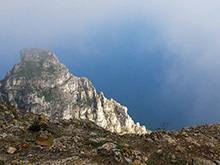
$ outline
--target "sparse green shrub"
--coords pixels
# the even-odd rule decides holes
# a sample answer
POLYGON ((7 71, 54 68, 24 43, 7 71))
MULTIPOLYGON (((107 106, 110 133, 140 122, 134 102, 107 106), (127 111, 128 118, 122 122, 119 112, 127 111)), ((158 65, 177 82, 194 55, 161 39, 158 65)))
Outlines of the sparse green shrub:
POLYGON ((116 149, 123 150, 121 149, 126 148, 126 146, 122 145, 118 145, 117 144, 116 149))
POLYGON ((90 139, 88 138, 90 137, 86 136, 85 135, 84 140, 88 141, 90 139))
POLYGON ((97 148, 105 144, 107 142, 105 141, 101 141, 98 143, 92 143, 92 145, 96 148, 97 148))
POLYGON ((83 107, 88 106, 89 107, 94 103, 94 99, 92 97, 91 99, 89 98, 82 100, 80 100, 79 98, 75 101, 77 101, 77 105, 82 108, 83 107))
POLYGON ((24 62, 24 66, 21 67, 21 70, 20 70, 14 74, 17 75, 20 77, 31 78, 35 76, 40 76, 43 70, 41 67, 35 66, 37 65, 33 62, 24 62))
POLYGON ((162 161, 166 164, 170 163, 168 164, 181 165, 186 165, 187 163, 187 161, 183 159, 179 158, 175 158, 175 162, 173 162, 171 156, 169 154, 161 152, 162 153, 158 153, 156 152, 152 154, 153 160, 147 161, 149 162, 147 163, 149 164, 155 164, 156 162, 154 160, 158 160, 162 161))

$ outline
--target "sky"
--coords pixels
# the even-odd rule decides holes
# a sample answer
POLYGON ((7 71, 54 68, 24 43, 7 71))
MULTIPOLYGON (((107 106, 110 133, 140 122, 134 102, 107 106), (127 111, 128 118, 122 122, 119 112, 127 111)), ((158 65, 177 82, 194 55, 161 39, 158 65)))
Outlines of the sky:
POLYGON ((194 125, 220 122, 220 24, 220 1, 216 0, 156 0, 138 0, 134 1, 126 0, 61 0, 37 0, 33 1, 25 0, 0 0, 0 79, 3 79, 7 71, 12 69, 14 64, 20 62, 19 49, 31 46, 44 48, 54 51, 61 62, 65 64, 73 75, 89 78, 98 91, 103 91, 107 98, 112 98, 128 107, 128 112, 133 119, 144 125, 149 129, 155 129, 164 127, 168 129, 179 129, 183 127, 194 125))

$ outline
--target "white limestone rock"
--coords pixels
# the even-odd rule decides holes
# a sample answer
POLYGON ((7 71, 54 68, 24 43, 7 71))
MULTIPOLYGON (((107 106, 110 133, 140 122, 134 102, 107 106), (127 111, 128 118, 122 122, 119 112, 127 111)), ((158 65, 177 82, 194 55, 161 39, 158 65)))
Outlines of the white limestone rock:
POLYGON ((107 99, 102 92, 97 94, 96 90, 90 81, 86 78, 80 78, 75 76, 70 73, 64 64, 61 64, 55 54, 49 50, 37 48, 26 48, 21 50, 21 63, 15 65, 12 71, 8 72, 5 78, 0 83, 0 100, 2 97, 6 101, 19 108, 29 110, 35 113, 41 113, 50 116, 55 119, 61 118, 65 119, 69 119, 73 117, 80 119, 87 119, 92 121, 98 125, 110 131, 122 134, 129 133, 134 133, 143 134, 151 132, 146 130, 145 126, 140 126, 139 122, 136 125, 127 112, 127 107, 121 105, 112 99, 107 99))

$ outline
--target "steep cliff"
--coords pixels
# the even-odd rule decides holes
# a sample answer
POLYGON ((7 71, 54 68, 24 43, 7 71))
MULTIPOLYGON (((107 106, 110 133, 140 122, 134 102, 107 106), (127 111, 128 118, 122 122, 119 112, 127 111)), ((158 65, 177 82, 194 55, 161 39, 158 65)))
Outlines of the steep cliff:
POLYGON ((136 133, 141 134, 150 132, 144 126, 140 126, 140 123, 135 124, 131 117, 128 115, 126 107, 121 105, 112 99, 107 99, 102 92, 97 95, 96 90, 90 81, 86 78, 80 78, 75 76, 70 73, 64 64, 61 64, 55 54, 49 50, 37 48, 26 48, 21 50, 21 62, 17 64, 13 68, 0 83, 0 98, 13 105, 21 109, 26 109, 36 114, 41 113, 51 117, 54 119, 69 119, 73 117, 80 119, 88 119, 100 126, 112 132, 123 133, 136 133))

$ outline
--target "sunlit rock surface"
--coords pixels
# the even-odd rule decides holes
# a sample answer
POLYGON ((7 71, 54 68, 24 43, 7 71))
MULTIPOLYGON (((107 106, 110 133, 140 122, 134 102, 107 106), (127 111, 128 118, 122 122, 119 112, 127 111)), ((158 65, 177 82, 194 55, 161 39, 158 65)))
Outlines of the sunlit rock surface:
POLYGON ((55 54, 49 50, 37 48, 26 48, 21 50, 21 61, 19 64, 15 64, 13 68, 0 83, 0 100, 2 99, 20 109, 26 109, 34 113, 41 113, 51 117, 54 119, 69 119, 73 117, 80 119, 87 119, 92 121, 98 125, 112 132, 123 133, 135 133, 140 134, 149 133, 150 131, 146 130, 145 126, 140 126, 140 123, 135 124, 131 117, 128 115, 126 107, 121 105, 112 99, 107 99, 102 92, 97 95, 96 90, 90 81, 86 78, 76 77, 69 72, 65 65, 61 64, 55 54))

